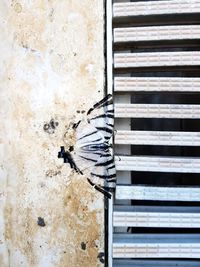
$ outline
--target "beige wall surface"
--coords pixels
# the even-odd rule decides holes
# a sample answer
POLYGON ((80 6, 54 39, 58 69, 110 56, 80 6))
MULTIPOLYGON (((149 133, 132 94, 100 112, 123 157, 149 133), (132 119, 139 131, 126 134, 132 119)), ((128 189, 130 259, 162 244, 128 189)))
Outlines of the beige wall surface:
POLYGON ((1 120, 0 143, 0 267, 88 267, 103 266, 98 256, 103 250, 104 231, 103 218, 103 197, 88 184, 85 176, 78 175, 71 170, 68 164, 64 164, 62 159, 58 159, 57 155, 61 145, 69 138, 68 131, 71 124, 84 116, 86 110, 103 96, 104 78, 104 57, 103 52, 104 18, 103 0, 0 0, 0 49, 1 53, 0 68, 0 116, 1 120), (43 218, 45 223, 44 227, 37 225, 38 217, 43 218))

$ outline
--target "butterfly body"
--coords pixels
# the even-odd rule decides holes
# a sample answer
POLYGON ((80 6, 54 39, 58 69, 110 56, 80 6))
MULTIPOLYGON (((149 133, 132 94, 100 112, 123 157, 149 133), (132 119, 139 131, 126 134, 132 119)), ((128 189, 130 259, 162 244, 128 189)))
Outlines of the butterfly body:
POLYGON ((89 151, 105 151, 109 149, 110 145, 106 143, 102 143, 98 144, 94 144, 96 145, 92 144, 86 145, 81 148, 85 151, 91 152, 89 151))

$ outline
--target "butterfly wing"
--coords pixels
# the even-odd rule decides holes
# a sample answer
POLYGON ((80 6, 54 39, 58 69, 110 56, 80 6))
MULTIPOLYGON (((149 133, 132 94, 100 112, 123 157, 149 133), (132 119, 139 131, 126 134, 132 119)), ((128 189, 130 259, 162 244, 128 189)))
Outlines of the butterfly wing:
POLYGON ((91 172, 92 169, 99 159, 101 155, 101 151, 95 150, 91 150, 88 148, 92 145, 97 145, 97 146, 103 143, 104 142, 104 138, 102 134, 93 126, 87 122, 81 121, 81 122, 76 129, 76 142, 74 148, 74 149, 71 153, 72 157, 74 161, 82 172, 84 173, 84 171, 91 172))
POLYGON ((87 121, 81 121, 76 124, 75 129, 75 137, 76 141, 74 146, 74 150, 70 152, 70 155, 74 163, 74 164, 81 173, 89 172, 89 173, 94 180, 98 179, 101 185, 103 184, 108 187, 114 187, 116 179, 116 172, 115 168, 114 159, 110 152, 108 142, 112 136, 113 132, 114 118, 113 101, 111 95, 107 95, 106 97, 97 103, 88 111, 87 116, 87 121))
POLYGON ((98 132, 100 132, 103 136, 105 141, 110 141, 108 140, 112 137, 114 124, 114 112, 112 95, 109 94, 104 98, 93 106, 88 112, 87 114, 88 118, 88 122, 96 128, 98 132))
POLYGON ((112 188, 113 187, 115 187, 116 181, 116 171, 115 166, 114 159, 109 150, 101 154, 98 160, 95 164, 94 167, 91 172, 92 177, 97 177, 102 180, 102 178, 105 182, 104 186, 112 188))
POLYGON ((84 127, 84 132, 77 132, 77 143, 82 144, 82 149, 79 149, 78 153, 80 157, 85 160, 84 164, 88 164, 93 162, 93 167, 89 167, 92 178, 99 178, 102 182, 102 180, 106 181, 105 186, 110 187, 115 187, 116 177, 116 171, 115 166, 114 159, 110 152, 109 148, 104 150, 88 151, 84 151, 83 147, 89 144, 90 145, 94 144, 97 145, 103 144, 108 142, 112 136, 113 132, 114 120, 114 112, 112 95, 108 95, 97 103, 88 111, 87 116, 88 125, 84 127))
POLYGON ((104 142, 104 137, 101 132, 98 131, 93 125, 88 123, 88 122, 81 121, 81 122, 77 128, 76 131, 76 147, 78 148, 82 148, 85 146, 95 144, 100 144, 104 142))

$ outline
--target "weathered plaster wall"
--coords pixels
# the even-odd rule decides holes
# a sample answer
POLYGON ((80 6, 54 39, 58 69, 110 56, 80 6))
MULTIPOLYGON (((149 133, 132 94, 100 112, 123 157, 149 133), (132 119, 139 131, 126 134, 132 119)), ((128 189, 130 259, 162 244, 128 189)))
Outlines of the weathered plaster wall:
POLYGON ((103 96, 104 76, 103 37, 103 0, 0 0, 0 49, 1 53, 0 70, 1 75, 0 90, 0 116, 1 120, 0 145, 0 261, 0 267, 55 267, 88 267, 103 266, 97 254, 103 251, 103 200, 101 194, 92 189, 84 178, 72 172, 69 166, 56 157, 61 145, 64 145, 63 137, 69 125, 83 115, 88 108, 103 96), (44 227, 37 225, 38 217, 42 217, 45 223, 44 227))

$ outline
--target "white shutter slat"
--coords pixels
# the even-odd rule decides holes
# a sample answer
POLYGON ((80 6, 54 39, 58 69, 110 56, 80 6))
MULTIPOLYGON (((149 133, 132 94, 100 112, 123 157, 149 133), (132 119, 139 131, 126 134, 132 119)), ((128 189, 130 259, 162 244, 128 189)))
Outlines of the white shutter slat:
POLYGON ((188 52, 183 51, 179 52, 178 51, 174 51, 172 52, 152 52, 130 53, 115 53, 114 56, 114 67, 117 68, 121 68, 142 67, 158 67, 179 66, 192 66, 200 65, 200 51, 186 51, 188 52))
POLYGON ((150 156, 115 156, 115 160, 116 166, 117 171, 140 171, 161 172, 167 172, 188 173, 200 173, 200 158, 194 157, 180 157, 150 156))
POLYGON ((124 144, 129 145, 127 144, 138 145, 155 145, 180 146, 200 146, 200 132, 180 132, 170 131, 172 132, 166 131, 118 131, 117 129, 115 136, 115 144, 124 144))
POLYGON ((200 201, 200 188, 196 187, 165 187, 147 186, 143 186, 133 185, 129 186, 117 185, 116 192, 116 199, 127 199, 142 200, 146 200, 167 201, 200 201))
POLYGON ((190 259, 194 258, 199 259, 200 257, 200 235, 198 234, 192 235, 194 234, 172 234, 174 235, 166 234, 116 234, 114 235, 113 252, 113 257, 116 258, 177 258, 190 258, 190 259))
POLYGON ((171 208, 167 208, 163 209, 164 208, 155 207, 157 209, 147 206, 142 209, 137 207, 133 208, 129 208, 123 207, 124 208, 119 210, 117 209, 115 210, 113 216, 113 227, 141 227, 176 228, 200 228, 200 216, 199 209, 196 210, 190 207, 184 207, 184 210, 180 207, 176 207, 176 210, 171 208))
POLYGON ((200 92, 200 78, 195 78, 163 77, 115 77, 114 82, 114 90, 117 92, 135 92, 139 91, 152 92, 152 91, 159 92, 164 92, 162 91, 171 92, 200 92))
POLYGON ((172 14, 196 13, 200 11, 200 0, 172 0, 174 1, 168 0, 169 1, 164 0, 166 1, 145 1, 135 2, 115 3, 113 6, 113 14, 114 18, 117 17, 121 17, 128 16, 126 17, 137 16, 157 15, 172 14))
POLYGON ((181 25, 173 26, 167 25, 169 26, 159 26, 139 27, 119 28, 115 28, 114 31, 114 41, 115 43, 120 42, 127 42, 148 41, 169 40, 196 39, 200 39, 200 25, 181 25))
POLYGON ((200 117, 200 105, 196 105, 176 104, 115 104, 115 117, 118 118, 168 118, 187 119, 185 118, 192 119, 199 119, 200 117))

